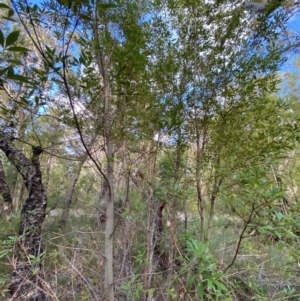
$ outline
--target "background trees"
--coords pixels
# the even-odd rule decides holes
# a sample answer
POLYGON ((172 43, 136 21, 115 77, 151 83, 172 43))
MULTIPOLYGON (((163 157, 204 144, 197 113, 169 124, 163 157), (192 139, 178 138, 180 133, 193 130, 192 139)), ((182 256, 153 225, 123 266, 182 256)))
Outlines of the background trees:
POLYGON ((4 221, 8 226, 8 232, 3 232, 3 261, 12 263, 14 272, 9 291, 16 300, 46 300, 46 295, 55 300, 83 299, 130 300, 243 300, 254 298, 277 299, 286 294, 297 295, 297 284, 285 285, 290 265, 296 262, 298 224, 297 211, 297 179, 287 167, 291 160, 296 160, 298 134, 296 110, 297 99, 291 90, 284 98, 278 92, 279 82, 277 72, 284 60, 283 51, 293 46, 282 37, 289 10, 281 2, 275 5, 225 1, 136 1, 109 2, 89 1, 49 1, 35 6, 23 1, 12 1, 10 6, 1 3, 2 23, 0 37, 2 62, 1 69, 1 148, 4 152, 0 186, 4 204, 12 202, 12 211, 4 221), (285 260, 286 266, 273 282, 263 282, 261 275, 274 276, 273 264, 283 248, 287 254, 285 260), (21 211, 20 224, 15 220, 21 211), (259 275, 257 281, 252 280, 253 275, 259 275), (26 187, 30 195, 24 198, 26 187), (43 223, 44 241, 41 233, 43 223))

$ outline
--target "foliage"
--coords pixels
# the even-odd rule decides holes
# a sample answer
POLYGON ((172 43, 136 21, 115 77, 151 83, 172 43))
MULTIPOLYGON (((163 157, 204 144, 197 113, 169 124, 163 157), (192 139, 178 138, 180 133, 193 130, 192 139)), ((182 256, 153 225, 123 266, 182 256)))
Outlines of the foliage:
MULTIPOLYGON (((44 150, 40 160, 48 198, 47 219, 44 227, 46 251, 37 256, 29 255, 27 259, 38 269, 46 262, 47 292, 55 300, 73 299, 96 300, 106 294, 107 301, 112 300, 108 293, 115 285, 116 299, 136 300, 193 298, 203 300, 230 300, 235 299, 270 300, 285 295, 291 300, 298 290, 294 283, 286 285, 285 281, 292 273, 291 265, 298 263, 299 208, 297 190, 300 179, 297 173, 299 133, 298 124, 298 75, 288 74, 285 78, 285 92, 278 92, 280 81, 277 71, 285 60, 282 50, 289 46, 282 37, 288 17, 281 0, 274 5, 257 2, 223 0, 219 1, 117 1, 113 2, 52 0, 33 5, 28 2, 13 0, 11 5, 0 3, 0 115, 0 138, 10 138, 17 149, 32 158, 31 145, 44 150), (285 247, 287 267, 277 274, 271 264, 281 251, 285 247), (61 209, 72 209, 63 229, 54 214, 63 213, 61 209), (270 278, 270 285, 253 279, 262 271, 270 278), (114 267, 113 285, 106 282, 113 263, 114 267), (239 256, 253 256, 259 256, 252 262, 242 261, 239 256), (272 258, 260 263, 262 249, 272 258), (229 274, 232 269, 238 276, 234 278, 229 274), (278 286, 276 280, 284 281, 283 287, 278 286), (270 263, 270 271, 263 268, 270 263)), ((1 156, 4 161, 5 177, 13 197, 13 214, 20 214, 26 196, 24 184, 13 163, 1 156)), ((21 238, 8 232, 16 232, 15 225, 1 231, 2 243, 0 256, 6 263, 15 256, 14 246, 21 238)))
POLYGON ((217 265, 216 261, 211 254, 207 253, 207 245, 201 242, 192 239, 187 241, 187 248, 186 250, 188 263, 181 269, 180 273, 184 273, 188 270, 192 270, 192 275, 187 279, 186 286, 187 292, 191 291, 192 287, 194 287, 200 300, 203 300, 205 295, 205 300, 226 300, 226 296, 227 288, 224 284, 221 279, 224 275, 217 269, 217 265))

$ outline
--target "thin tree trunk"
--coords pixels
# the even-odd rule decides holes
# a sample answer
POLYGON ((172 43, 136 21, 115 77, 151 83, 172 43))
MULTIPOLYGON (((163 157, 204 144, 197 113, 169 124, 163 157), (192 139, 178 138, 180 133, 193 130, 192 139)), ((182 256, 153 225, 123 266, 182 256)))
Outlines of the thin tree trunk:
POLYGON ((19 239, 17 243, 17 258, 16 263, 9 288, 10 292, 13 296, 13 300, 26 301, 43 301, 47 298, 43 288, 43 279, 41 259, 43 251, 41 244, 42 226, 45 216, 45 212, 47 201, 45 189, 42 183, 42 178, 39 157, 43 150, 38 147, 33 147, 33 154, 30 160, 18 149, 12 143, 13 138, 7 137, 0 139, 0 149, 4 151, 9 161, 15 166, 22 177, 26 187, 28 189, 29 195, 22 209, 21 214, 19 233, 19 239))
POLYGON ((105 104, 105 134, 107 154, 107 179, 109 188, 108 191, 108 196, 106 206, 106 218, 105 241, 105 255, 106 259, 105 274, 105 295, 106 301, 114 301, 114 285, 113 262, 113 256, 114 214, 114 170, 113 147, 113 143, 111 131, 111 108, 109 90, 106 83, 105 104))
MULTIPOLYGON (((124 238, 123 245, 123 259, 121 269, 119 274, 119 278, 127 278, 130 272, 127 268, 127 267, 131 267, 131 244, 133 237, 132 239, 131 230, 131 223, 127 218, 123 218, 123 227, 121 227, 123 231, 124 238)), ((131 164, 129 164, 126 158, 127 157, 126 150, 127 150, 126 143, 124 143, 124 150, 122 156, 123 166, 123 170, 126 171, 125 184, 126 189, 125 202, 123 207, 126 212, 130 215, 131 213, 130 198, 129 200, 130 190, 130 180, 131 168, 131 164)))
POLYGON ((210 204, 210 213, 209 215, 207 229, 205 237, 205 242, 209 242, 211 233, 212 225, 213 220, 215 212, 215 203, 217 195, 218 194, 223 180, 222 176, 218 176, 220 164, 220 156, 218 156, 216 160, 214 171, 215 175, 214 176, 214 181, 212 190, 210 194, 210 200, 209 198, 210 204))
POLYGON ((217 175, 216 177, 215 175, 213 191, 211 192, 210 203, 210 212, 208 221, 207 232, 205 240, 207 242, 209 242, 211 234, 212 226, 212 222, 214 217, 215 211, 215 203, 216 197, 219 192, 222 181, 222 179, 218 179, 217 175))
POLYGON ((108 185, 108 191, 106 199, 106 218, 105 241, 105 257, 106 261, 105 266, 105 279, 104 283, 105 287, 105 301, 114 301, 114 284, 113 261, 114 226, 114 153, 114 143, 112 131, 112 120, 111 95, 110 84, 107 77, 106 70, 108 63, 105 58, 105 56, 100 50, 100 45, 98 27, 99 17, 95 11, 93 30, 94 37, 96 42, 95 52, 96 60, 99 71, 100 78, 99 83, 103 88, 104 108, 103 123, 107 162, 107 171, 105 176, 105 180, 108 185))
MULTIPOLYGON (((108 191, 106 200, 106 218, 105 241, 105 257, 106 261, 105 266, 105 301, 114 301, 114 284, 113 261, 114 223, 114 144, 112 130, 112 120, 111 97, 110 85, 106 73, 106 67, 105 57, 97 46, 95 49, 96 60, 101 78, 99 82, 101 87, 103 84, 104 92, 104 113, 103 120, 107 162, 107 172, 104 180, 107 181, 108 187, 108 191)), ((94 37, 96 41, 96 45, 100 46, 98 27, 98 17, 96 12, 95 15, 93 30, 94 37)))
POLYGON ((144 289, 145 291, 143 301, 147 301, 149 297, 148 294, 148 289, 150 289, 151 285, 154 267, 155 244, 157 235, 158 217, 158 208, 156 208, 154 200, 155 181, 156 161, 156 151, 153 157, 150 156, 150 152, 153 148, 150 144, 147 151, 146 160, 146 164, 148 167, 148 181, 145 181, 145 184, 143 188, 143 195, 142 197, 145 201, 148 200, 148 215, 147 238, 147 253, 145 270, 144 279, 144 289), (149 184, 151 185, 146 185, 146 183, 149 184))
POLYGON ((86 154, 83 160, 79 162, 76 172, 73 176, 71 183, 68 189, 66 198, 65 203, 65 209, 63 210, 60 223, 62 224, 66 224, 69 218, 69 213, 70 207, 72 203, 73 196, 75 189, 76 184, 80 175, 82 167, 83 167, 84 163, 86 160, 88 155, 86 154))
POLYGON ((145 291, 143 300, 146 301, 148 300, 148 290, 150 287, 154 268, 153 265, 154 265, 153 261, 154 257, 155 242, 156 232, 155 227, 157 224, 157 220, 156 222, 157 217, 155 213, 153 215, 152 212, 153 201, 152 198, 149 200, 148 221, 148 225, 147 246, 147 254, 145 271, 144 280, 144 289, 145 291))
POLYGON ((0 162, 0 194, 2 195, 3 199, 3 203, 2 212, 0 212, 5 214, 5 215, 10 213, 12 209, 12 198, 8 184, 6 179, 6 175, 3 166, 1 159, 0 162))
MULTIPOLYGON (((203 144, 201 148, 201 137, 198 112, 197 106, 196 85, 196 70, 194 67, 193 74, 193 84, 194 94, 193 98, 194 104, 194 116, 196 136, 196 168, 195 172, 196 178, 196 186, 198 202, 198 209, 200 217, 200 240, 204 241, 204 236, 205 220, 204 211, 205 205, 205 201, 202 195, 201 180, 200 175, 201 177, 201 169, 200 165, 202 160, 202 156, 203 144)), ((197 44, 195 41, 194 46, 194 59, 196 62, 197 54, 197 44)), ((197 24, 194 20, 194 29, 197 33, 197 24)), ((193 11, 194 13, 194 8, 193 11)))
MULTIPOLYGON (((169 289, 171 288, 171 284, 174 271, 173 267, 174 263, 175 247, 175 235, 176 221, 177 221, 176 217, 177 207, 178 198, 179 197, 175 196, 172 199, 172 204, 170 204, 170 207, 171 219, 169 228, 170 230, 169 236, 170 234, 169 245, 169 252, 168 269, 166 286, 168 290, 169 289)), ((182 159, 181 147, 180 140, 181 136, 179 130, 178 134, 179 140, 177 144, 176 151, 176 158, 174 174, 174 186, 177 184, 180 178, 179 171, 180 173, 180 167, 182 159)), ((169 294, 166 296, 166 300, 168 301, 170 297, 169 294)))

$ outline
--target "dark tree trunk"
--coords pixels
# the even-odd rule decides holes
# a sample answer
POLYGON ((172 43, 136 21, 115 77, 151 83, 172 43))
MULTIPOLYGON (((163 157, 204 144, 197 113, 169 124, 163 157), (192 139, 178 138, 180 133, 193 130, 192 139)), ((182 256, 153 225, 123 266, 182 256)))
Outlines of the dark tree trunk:
POLYGON ((3 200, 2 213, 4 213, 5 214, 10 212, 12 208, 12 198, 8 184, 6 179, 6 175, 3 166, 1 159, 0 162, 0 193, 2 196, 3 200))
POLYGON ((162 235, 163 229, 163 211, 166 205, 166 202, 162 202, 164 203, 161 203, 157 211, 156 222, 156 232, 154 236, 153 235, 154 254, 156 258, 157 262, 157 267, 158 267, 160 271, 164 271, 167 269, 168 265, 168 257, 164 251, 162 250, 160 242, 161 242, 162 235))
POLYGON ((12 143, 13 139, 9 137, 5 137, 0 140, 0 149, 4 151, 9 161, 14 164, 18 171, 21 175, 28 191, 29 195, 22 209, 21 214, 19 233, 19 239, 17 245, 17 259, 9 289, 12 296, 12 300, 25 301, 43 301, 47 299, 43 283, 42 262, 41 257, 43 253, 41 242, 41 234, 42 224, 44 220, 47 201, 45 189, 42 183, 42 177, 39 159, 42 149, 38 147, 32 147, 33 154, 30 160, 18 149, 12 143))

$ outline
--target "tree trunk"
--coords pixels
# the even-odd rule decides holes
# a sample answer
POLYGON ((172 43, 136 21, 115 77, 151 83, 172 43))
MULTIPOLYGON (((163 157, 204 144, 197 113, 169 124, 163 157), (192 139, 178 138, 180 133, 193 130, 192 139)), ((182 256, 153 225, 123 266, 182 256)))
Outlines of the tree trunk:
MULTIPOLYGON (((176 214, 178 209, 177 208, 178 198, 176 195, 172 198, 172 202, 170 205, 170 209, 171 217, 169 229, 170 229, 169 236, 169 254, 168 265, 167 276, 166 287, 168 290, 171 289, 171 285, 172 279, 174 272, 174 267, 175 245, 175 238, 176 220, 177 222, 176 214)), ((178 142, 176 148, 176 157, 174 175, 174 187, 178 182, 180 178, 180 166, 182 161, 181 142, 181 134, 179 130, 178 132, 178 138, 179 136, 178 142)), ((171 298, 167 294, 166 299, 167 301, 171 298)))
POLYGON ((114 301, 114 283, 113 260, 114 224, 114 158, 114 143, 112 131, 112 122, 113 120, 111 102, 111 95, 110 84, 108 80, 106 72, 107 72, 106 68, 108 63, 105 58, 105 56, 100 50, 99 34, 97 25, 99 20, 96 12, 94 21, 93 32, 98 48, 95 48, 96 61, 99 69, 100 79, 100 86, 103 86, 104 90, 103 97, 104 95, 104 113, 103 120, 105 145, 106 149, 107 167, 107 171, 105 176, 105 180, 107 183, 108 189, 106 199, 106 218, 105 241, 105 257, 106 261, 105 266, 105 301, 114 301))
POLYGON ((112 146, 110 142, 107 147, 108 161, 107 179, 110 188, 107 200, 106 209, 106 218, 105 241, 105 256, 106 260, 105 271, 105 301, 114 301, 114 286, 113 263, 113 249, 114 215, 114 185, 112 153, 112 146))
POLYGON ((0 140, 0 149, 4 151, 9 161, 15 166, 22 177, 26 187, 28 189, 29 195, 22 209, 21 214, 19 233, 19 238, 17 242, 17 255, 11 282, 9 286, 10 293, 14 300, 25 301, 43 301, 47 299, 43 286, 43 275, 41 270, 41 266, 43 250, 41 244, 41 229, 45 216, 45 212, 47 201, 45 189, 42 183, 42 177, 39 159, 39 155, 42 153, 42 149, 38 147, 32 147, 33 154, 30 160, 18 149, 12 143, 13 139, 9 137, 5 137, 0 140))
MULTIPOLYGON (((157 159, 155 151, 153 158, 151 154, 150 156, 150 151, 154 149, 150 143, 147 147, 146 164, 148 168, 147 176, 148 175, 147 182, 145 179, 142 189, 142 199, 148 203, 148 213, 147 238, 147 247, 146 262, 144 276, 144 295, 143 300, 145 301, 149 300, 149 290, 151 286, 152 279, 154 267, 154 252, 155 246, 156 236, 158 232, 158 227, 157 214, 159 209, 155 208, 154 199, 155 182, 156 162, 157 159)), ((137 176, 143 180, 145 175, 141 176, 139 173, 137 176)))
POLYGON ((71 183, 67 192, 67 194, 65 202, 65 208, 62 213, 61 219, 61 223, 65 225, 69 218, 69 212, 72 201, 75 188, 77 182, 83 166, 87 158, 87 153, 83 160, 79 162, 76 173, 73 176, 71 183))
POLYGON ((2 195, 3 201, 2 211, 1 213, 5 214, 5 215, 11 211, 12 207, 12 198, 8 184, 6 179, 6 175, 3 166, 1 159, 0 161, 0 194, 2 195))

